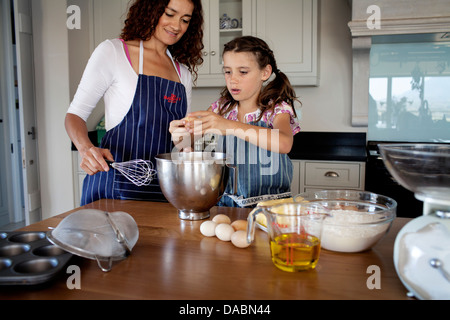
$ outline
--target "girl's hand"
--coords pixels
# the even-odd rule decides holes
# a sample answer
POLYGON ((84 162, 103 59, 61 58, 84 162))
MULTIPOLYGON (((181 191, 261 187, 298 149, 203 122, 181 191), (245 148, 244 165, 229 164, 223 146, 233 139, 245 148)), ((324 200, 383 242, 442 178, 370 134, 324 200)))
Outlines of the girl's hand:
POLYGON ((173 135, 177 133, 180 133, 184 131, 186 132, 187 131, 185 128, 186 121, 184 120, 175 120, 170 123, 169 132, 173 135))
POLYGON ((293 135, 290 123, 290 114, 280 114, 275 117, 273 125, 273 129, 266 128, 249 124, 245 124, 237 121, 228 120, 213 112, 209 111, 193 112, 189 116, 196 118, 193 127, 191 122, 185 126, 195 136, 200 136, 206 133, 219 133, 224 136, 231 135, 249 142, 270 151, 286 154, 291 151, 293 144, 293 135))
POLYGON ((220 132, 221 135, 226 135, 227 129, 230 129, 233 122, 223 118, 223 117, 211 111, 201 111, 197 112, 194 112, 188 115, 188 116, 196 119, 187 123, 186 128, 189 132, 194 134, 195 136, 204 134, 206 132, 212 132, 216 133, 220 132))
POLYGON ((169 132, 170 132, 172 136, 172 140, 176 148, 182 151, 192 151, 192 138, 190 133, 186 127, 188 121, 187 121, 183 119, 181 120, 175 120, 170 123, 169 132))

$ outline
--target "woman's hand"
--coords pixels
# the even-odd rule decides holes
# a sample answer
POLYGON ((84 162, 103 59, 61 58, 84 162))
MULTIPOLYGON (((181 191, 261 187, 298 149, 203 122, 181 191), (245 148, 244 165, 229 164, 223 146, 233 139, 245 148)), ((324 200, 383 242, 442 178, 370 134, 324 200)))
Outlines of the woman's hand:
POLYGON ((81 161, 80 168, 84 170, 88 175, 94 175, 98 173, 103 171, 105 172, 109 171, 109 167, 105 160, 114 161, 114 159, 111 153, 108 149, 103 149, 95 147, 91 147, 84 152, 80 152, 81 157, 81 161))
POLYGON ((93 175, 102 171, 109 171, 109 167, 105 160, 115 161, 110 151, 106 149, 101 149, 94 146, 88 136, 88 130, 85 121, 73 114, 67 113, 65 120, 65 126, 67 133, 79 152, 82 160, 80 166, 88 175, 93 175))

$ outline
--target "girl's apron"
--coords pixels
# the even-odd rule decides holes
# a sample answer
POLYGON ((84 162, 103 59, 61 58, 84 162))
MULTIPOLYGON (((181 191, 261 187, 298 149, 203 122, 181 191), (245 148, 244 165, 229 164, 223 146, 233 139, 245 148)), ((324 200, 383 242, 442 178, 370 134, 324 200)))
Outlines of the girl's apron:
MULTIPOLYGON (((110 150, 116 162, 123 162, 136 159, 151 160, 156 170, 155 155, 172 152, 172 143, 169 131, 170 122, 184 117, 187 111, 187 99, 184 84, 153 76, 143 75, 143 44, 141 40, 139 67, 139 77, 133 102, 128 113, 120 124, 106 133, 99 147, 110 150)), ((167 201, 162 193, 156 175, 150 186, 138 187, 132 183, 116 170, 111 169, 107 172, 101 172, 85 178, 83 186, 81 206, 102 199, 119 199, 132 200, 167 201)))
MULTIPOLYGON (((287 154, 281 154, 269 151, 243 140, 230 135, 225 137, 222 143, 224 149, 227 155, 227 159, 233 159, 232 165, 237 167, 238 172, 237 191, 237 195, 233 195, 234 177, 232 170, 230 170, 230 174, 225 194, 219 202, 218 206, 235 207, 254 207, 260 202, 264 201, 291 197, 291 185, 293 177, 293 165, 287 154)), ((249 124, 267 128, 268 126, 264 121, 248 123, 249 124)))

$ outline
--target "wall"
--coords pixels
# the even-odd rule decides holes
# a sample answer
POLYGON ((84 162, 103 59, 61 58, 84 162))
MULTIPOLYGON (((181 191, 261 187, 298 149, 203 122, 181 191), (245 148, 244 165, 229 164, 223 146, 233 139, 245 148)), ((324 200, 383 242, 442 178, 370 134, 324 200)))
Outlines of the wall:
MULTIPOLYGON (((66 5, 74 5, 79 7, 81 12, 81 21, 80 25, 81 29, 72 29, 68 30, 69 49, 70 95, 70 102, 75 94, 87 63, 91 54, 95 48, 93 26, 91 22, 91 18, 93 14, 92 9, 92 0, 68 0, 66 5)), ((101 100, 91 116, 87 121, 87 125, 90 130, 95 130, 95 128, 103 116, 104 110, 103 100, 101 100)))
POLYGON ((68 41, 66 23, 66 1, 56 0, 32 0, 34 39, 36 102, 40 173, 42 214, 44 219, 64 212, 73 209, 73 194, 72 163, 70 149, 70 141, 64 129, 64 119, 69 101, 69 80, 68 41))
MULTIPOLYGON (((366 128, 355 128, 351 126, 352 72, 352 45, 350 32, 347 25, 351 18, 351 8, 347 0, 321 0, 320 5, 320 23, 319 27, 320 33, 319 39, 320 45, 320 74, 321 82, 319 87, 296 87, 296 91, 303 105, 301 109, 302 115, 301 123, 303 131, 346 132, 366 132, 366 128)), ((193 95, 193 110, 204 110, 217 99, 221 88, 195 88, 193 95)))

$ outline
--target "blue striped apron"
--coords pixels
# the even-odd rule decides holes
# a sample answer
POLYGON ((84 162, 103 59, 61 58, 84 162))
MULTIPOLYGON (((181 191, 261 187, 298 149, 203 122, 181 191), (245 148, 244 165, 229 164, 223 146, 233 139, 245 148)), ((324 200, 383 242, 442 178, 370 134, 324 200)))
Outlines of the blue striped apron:
MULTIPOLYGON (((156 170, 155 155, 172 152, 172 143, 169 128, 171 121, 181 119, 187 114, 187 99, 184 84, 153 76, 147 76, 143 74, 143 46, 141 41, 139 69, 139 76, 135 95, 130 110, 120 124, 106 133, 101 142, 100 148, 110 149, 116 163, 139 159, 152 161, 156 170)), ((153 201, 167 201, 163 195, 156 176, 149 186, 138 187, 125 178, 121 173, 111 168, 108 172, 100 172, 92 176, 88 176, 84 179, 81 203, 83 205, 102 199, 142 200, 153 201)))
MULTIPOLYGON (((218 206, 235 207, 255 207, 258 202, 269 200, 291 197, 291 185, 293 178, 293 166, 291 161, 287 154, 281 154, 264 149, 236 137, 229 135, 218 145, 223 147, 228 159, 233 161, 232 165, 237 167, 238 172, 237 195, 233 195, 234 176, 231 170, 225 194, 219 202, 218 206)), ((250 122, 249 124, 267 128, 269 127, 264 121, 250 122)))

